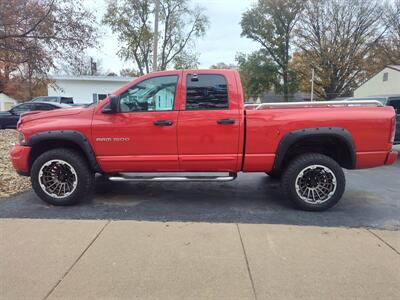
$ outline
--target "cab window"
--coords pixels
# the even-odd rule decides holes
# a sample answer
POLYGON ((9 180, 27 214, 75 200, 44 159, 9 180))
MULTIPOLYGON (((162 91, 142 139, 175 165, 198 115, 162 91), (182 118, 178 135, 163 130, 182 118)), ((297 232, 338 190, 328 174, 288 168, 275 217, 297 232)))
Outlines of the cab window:
POLYGON ((130 88, 120 96, 120 112, 131 112, 154 111, 169 111, 173 110, 177 84, 178 80, 178 75, 171 75, 169 76, 164 76, 156 77, 144 80, 130 88))

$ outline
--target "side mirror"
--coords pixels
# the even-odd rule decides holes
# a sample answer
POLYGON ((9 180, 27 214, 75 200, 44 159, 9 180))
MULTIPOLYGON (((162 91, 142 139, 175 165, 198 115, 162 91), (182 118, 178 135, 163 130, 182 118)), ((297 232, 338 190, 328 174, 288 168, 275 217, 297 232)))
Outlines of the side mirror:
POLYGON ((109 104, 104 107, 102 111, 103 113, 107 113, 111 114, 116 113, 119 111, 119 107, 120 97, 118 96, 110 96, 109 104))

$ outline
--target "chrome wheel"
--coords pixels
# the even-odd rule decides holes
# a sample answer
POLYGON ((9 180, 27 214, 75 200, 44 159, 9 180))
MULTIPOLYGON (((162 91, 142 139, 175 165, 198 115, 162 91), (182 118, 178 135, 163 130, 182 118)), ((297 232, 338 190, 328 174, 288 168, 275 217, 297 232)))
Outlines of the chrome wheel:
POLYGON ((72 194, 75 190, 77 186, 78 182, 78 178, 75 170, 70 164, 62 160, 56 159, 48 161, 40 168, 38 177, 40 186, 45 193, 51 197, 58 198, 58 199, 65 198, 72 194))
POLYGON ((297 194, 302 200, 310 204, 320 204, 325 202, 331 199, 335 192, 337 187, 337 182, 336 177, 332 170, 325 166, 319 165, 312 165, 303 169, 298 175, 295 182, 295 186, 297 194))

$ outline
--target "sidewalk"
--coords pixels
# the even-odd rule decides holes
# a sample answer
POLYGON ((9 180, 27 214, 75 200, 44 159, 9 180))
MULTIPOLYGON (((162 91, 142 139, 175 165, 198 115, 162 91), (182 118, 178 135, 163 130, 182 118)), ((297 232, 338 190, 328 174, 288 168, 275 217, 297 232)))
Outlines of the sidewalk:
POLYGON ((183 223, 142 222, 132 221, 103 221, 0 219, 0 299, 219 299, 382 299, 400 299, 400 232, 357 229, 277 225, 183 223))

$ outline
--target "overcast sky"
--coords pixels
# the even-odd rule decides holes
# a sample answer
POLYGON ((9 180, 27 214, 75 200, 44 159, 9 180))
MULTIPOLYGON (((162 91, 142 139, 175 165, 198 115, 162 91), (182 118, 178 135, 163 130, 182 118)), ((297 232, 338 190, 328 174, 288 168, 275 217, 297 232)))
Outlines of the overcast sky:
MULTIPOLYGON (((211 65, 219 62, 234 63, 236 53, 240 52, 249 53, 259 48, 257 44, 248 39, 240 37, 241 31, 240 22, 242 13, 253 4, 256 0, 191 0, 192 5, 199 5, 204 7, 209 18, 210 26, 205 37, 198 40, 196 44, 196 50, 199 54, 200 62, 200 68, 207 68, 211 65)), ((134 65, 128 62, 124 62, 115 54, 118 50, 118 43, 117 39, 108 28, 102 28, 103 34, 99 41, 100 45, 99 49, 94 49, 87 52, 94 57, 100 59, 105 71, 111 71, 117 73, 124 67, 130 68, 134 65)), ((85 0, 86 5, 95 12, 99 20, 100 20, 106 9, 106 0, 85 0)))

